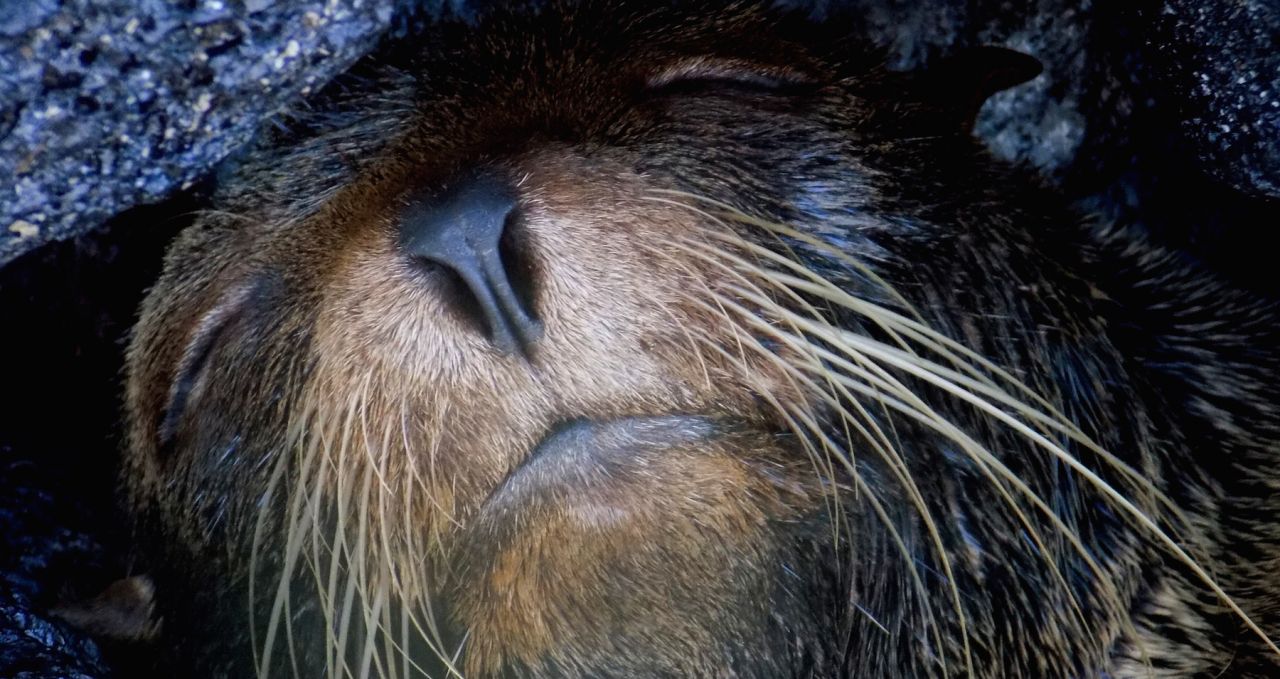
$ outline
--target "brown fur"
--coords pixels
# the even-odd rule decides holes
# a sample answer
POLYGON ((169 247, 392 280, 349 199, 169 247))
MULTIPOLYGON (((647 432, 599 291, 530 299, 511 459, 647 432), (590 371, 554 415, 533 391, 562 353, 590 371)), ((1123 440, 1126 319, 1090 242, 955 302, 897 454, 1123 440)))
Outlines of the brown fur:
POLYGON ((50 609, 51 614, 99 638, 120 641, 133 641, 148 640, 156 637, 162 623, 154 618, 154 586, 147 578, 136 576, 115 581, 97 595, 86 601, 61 604, 50 609))

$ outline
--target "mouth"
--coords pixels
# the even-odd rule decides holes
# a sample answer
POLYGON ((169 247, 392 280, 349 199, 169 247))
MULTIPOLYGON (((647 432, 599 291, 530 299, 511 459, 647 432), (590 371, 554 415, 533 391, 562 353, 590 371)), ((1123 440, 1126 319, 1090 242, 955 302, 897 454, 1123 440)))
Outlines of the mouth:
MULTIPOLYGON (((664 452, 679 451, 687 455, 713 440, 726 429, 725 425, 709 417, 692 415, 664 415, 601 420, 573 419, 556 426, 536 445, 527 458, 506 477, 485 502, 488 511, 498 511, 538 503, 544 499, 577 495, 587 497, 606 486, 619 487, 635 481, 634 474, 654 473, 664 452)), ((601 507, 601 514, 614 514, 619 510, 601 507)))
POLYGON ((746 638, 756 633, 777 578, 783 577, 781 554, 790 547, 780 528, 811 520, 825 504, 805 459, 794 454, 784 438, 743 421, 706 415, 667 415, 567 421, 549 432, 499 485, 463 529, 450 602, 461 627, 468 630, 468 660, 481 675, 498 674, 507 662, 536 667, 545 658, 574 657, 587 665, 608 660, 599 649, 648 648, 656 634, 675 644, 711 638, 710 629, 746 638), (740 612, 726 621, 724 610, 740 612))
POLYGON ((678 414, 599 420, 573 419, 552 430, 482 503, 468 530, 468 542, 484 544, 498 552, 532 540, 540 542, 539 550, 571 550, 571 543, 593 544, 595 539, 621 540, 635 548, 665 544, 682 532, 691 545, 709 524, 733 532, 751 533, 773 518, 790 515, 812 506, 821 492, 803 455, 797 456, 782 436, 736 421, 701 415, 678 414))

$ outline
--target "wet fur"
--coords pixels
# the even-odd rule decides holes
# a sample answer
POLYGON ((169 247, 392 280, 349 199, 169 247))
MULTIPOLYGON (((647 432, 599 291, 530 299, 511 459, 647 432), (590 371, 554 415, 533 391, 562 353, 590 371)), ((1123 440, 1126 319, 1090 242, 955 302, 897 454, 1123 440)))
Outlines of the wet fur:
MULTIPOLYGON (((925 355, 930 347, 814 291, 769 287, 787 268, 760 256, 759 247, 785 255, 849 295, 919 322, 1011 373, 1030 393, 965 358, 972 371, 1079 428, 1079 435, 1034 425, 1157 524, 1268 634, 1280 632, 1277 367, 1280 327, 1274 310, 1128 231, 1084 221, 1023 173, 992 160, 964 130, 967 102, 940 100, 927 78, 889 74, 843 37, 794 19, 774 20, 747 6, 658 10, 639 3, 583 3, 530 16, 453 27, 390 51, 227 179, 219 205, 181 236, 141 314, 129 360, 130 469, 126 478, 176 662, 216 676, 319 674, 343 662, 376 675, 407 674, 394 644, 410 641, 415 663, 444 676, 432 644, 465 648, 456 664, 469 676, 1166 676, 1269 676, 1277 657, 1154 532, 1047 449, 936 383, 876 359, 926 406, 991 453, 989 460, 869 392, 805 382, 783 368, 816 360, 769 329, 779 328, 836 354, 819 329, 798 330, 796 317, 925 355), (392 237, 403 194, 485 164, 519 180, 526 213, 523 263, 548 332, 531 365, 487 351, 483 336, 440 302, 449 291, 404 261, 392 237), (762 72, 805 71, 814 82, 783 93, 717 86, 654 92, 643 84, 666 66, 709 55, 741 61, 762 72), (694 415, 678 432, 624 431, 577 464, 532 466, 529 453, 565 420, 694 415), (840 410, 872 431, 897 455, 879 453, 840 410), (794 419, 797 412, 817 422, 828 443, 794 419), (595 523, 610 507, 624 512, 618 523, 595 523)), ((825 371, 848 372, 821 354, 825 371)))

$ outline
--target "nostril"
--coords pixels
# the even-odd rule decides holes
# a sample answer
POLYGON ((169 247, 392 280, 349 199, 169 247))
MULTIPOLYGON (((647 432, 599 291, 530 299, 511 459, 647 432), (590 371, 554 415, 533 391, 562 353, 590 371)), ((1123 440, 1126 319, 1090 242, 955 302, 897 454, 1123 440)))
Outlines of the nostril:
POLYGON ((403 252, 410 257, 439 265, 452 273, 470 295, 454 297, 451 302, 481 320, 493 345, 504 353, 527 348, 542 337, 542 327, 530 311, 532 277, 521 247, 519 205, 515 188, 509 181, 486 171, 466 177, 441 193, 413 198, 402 216, 399 243, 403 252))
POLYGON ((432 260, 416 257, 412 261, 424 284, 429 290, 431 294, 446 302, 445 312, 467 330, 488 338, 490 330, 481 304, 457 271, 432 260))
POLYGON ((532 318, 536 318, 534 283, 536 279, 534 259, 531 255, 529 237, 521 212, 517 210, 508 214, 499 243, 499 256, 507 272, 510 283, 517 300, 532 318))

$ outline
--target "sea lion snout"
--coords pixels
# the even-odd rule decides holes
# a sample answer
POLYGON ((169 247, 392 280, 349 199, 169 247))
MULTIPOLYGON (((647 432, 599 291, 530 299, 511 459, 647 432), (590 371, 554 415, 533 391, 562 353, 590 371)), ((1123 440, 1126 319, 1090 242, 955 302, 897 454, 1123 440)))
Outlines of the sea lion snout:
POLYGON ((543 329, 518 289, 520 278, 512 273, 508 260, 520 257, 514 231, 521 214, 516 189, 512 182, 492 171, 470 173, 438 194, 415 197, 402 215, 399 226, 399 247, 404 254, 415 260, 444 267, 462 282, 458 298, 450 302, 462 311, 478 317, 494 347, 503 353, 512 353, 519 347, 527 348, 541 338, 543 329))

